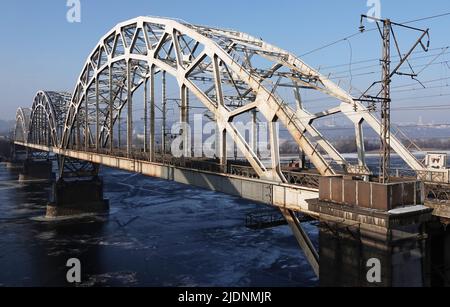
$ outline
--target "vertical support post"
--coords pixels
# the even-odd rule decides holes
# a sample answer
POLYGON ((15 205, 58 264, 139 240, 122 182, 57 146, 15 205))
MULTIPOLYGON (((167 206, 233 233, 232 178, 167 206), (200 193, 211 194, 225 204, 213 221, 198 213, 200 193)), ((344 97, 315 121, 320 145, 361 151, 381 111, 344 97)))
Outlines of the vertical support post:
POLYGON ((363 118, 359 123, 355 124, 355 132, 357 149, 359 166, 365 167, 366 165, 365 151, 364 136, 362 124, 363 122, 363 118))
POLYGON ((88 97, 87 97, 88 95, 86 94, 84 99, 85 101, 85 116, 84 135, 84 141, 85 151, 88 151, 89 145, 89 122, 88 97))
POLYGON ((38 137, 39 141, 38 144, 42 144, 42 115, 43 111, 42 110, 39 116, 39 122, 38 126, 39 128, 38 133, 38 137))
POLYGON ((182 126, 183 134, 183 153, 184 157, 190 157, 191 155, 190 140, 190 130, 188 126, 189 125, 188 112, 188 104, 189 106, 188 97, 188 88, 184 85, 182 85, 180 90, 181 102, 180 118, 180 122, 182 126))
POLYGON ((257 151, 258 149, 257 145, 258 141, 258 131, 257 114, 257 110, 253 110, 251 116, 252 114, 252 128, 250 137, 251 139, 251 147, 255 154, 257 155, 257 151))
POLYGON ((38 144, 41 145, 42 143, 42 113, 40 113, 39 116, 38 121, 39 119, 38 128, 39 126, 38 135, 38 144))
POLYGON ((127 153, 128 157, 130 157, 132 153, 133 143, 133 114, 132 89, 131 62, 132 61, 128 61, 127 66, 127 103, 128 107, 127 118, 127 153))
POLYGON ((39 144, 40 142, 39 133, 40 119, 40 115, 39 112, 36 118, 36 127, 38 128, 34 130, 36 130, 35 132, 35 136, 36 144, 39 144))
POLYGON ((41 117, 40 113, 38 113, 36 121, 37 122, 36 126, 37 126, 36 132, 36 136, 37 144, 40 144, 40 120, 41 122, 40 117, 41 117))
POLYGON ((42 125, 42 142, 45 146, 45 144, 47 140, 46 131, 46 124, 45 120, 46 118, 44 115, 42 125))
MULTIPOLYGON (((217 128, 218 139, 218 143, 220 163, 223 172, 227 172, 227 131, 225 127, 218 125, 217 128)), ((224 107, 224 101, 222 85, 221 77, 220 72, 220 60, 218 56, 214 54, 213 61, 214 75, 216 92, 218 105, 218 112, 220 112, 220 109, 224 107)), ((234 146, 235 150, 235 161, 237 158, 237 151, 236 146, 234 146)))
POLYGON ((185 87, 185 120, 186 124, 187 132, 185 136, 185 144, 189 144, 186 148, 186 154, 187 158, 192 156, 191 139, 191 132, 189 124, 190 122, 190 106, 189 95, 189 91, 188 87, 185 87))
POLYGON ((148 151, 148 78, 149 77, 145 76, 144 83, 144 153, 147 153, 148 151))
POLYGON ((37 142, 40 146, 41 142, 41 130, 42 132, 41 127, 41 113, 39 113, 37 119, 37 125, 38 129, 37 130, 37 138, 38 142, 37 142))
MULTIPOLYGON (((46 134, 47 146, 50 146, 51 144, 51 138, 50 127, 51 129, 50 124, 50 120, 48 117, 46 128, 46 134)), ((55 145, 57 144, 52 144, 55 145)))
POLYGON ((300 154, 300 160, 301 166, 300 164, 301 169, 305 169, 307 168, 306 161, 306 157, 305 153, 302 149, 301 147, 300 149, 301 153, 300 154))
POLYGON ((99 108, 99 81, 97 76, 96 81, 96 140, 95 142, 96 150, 98 153, 99 149, 100 127, 99 108))
POLYGON ((109 149, 111 154, 113 151, 113 134, 114 136, 113 129, 113 122, 114 124, 113 117, 114 106, 113 85, 113 78, 112 73, 113 75, 112 65, 114 64, 111 64, 109 68, 109 95, 110 93, 109 102, 109 149))
POLYGON ((277 180, 277 176, 283 180, 284 177, 282 173, 281 166, 279 150, 279 138, 278 133, 279 135, 277 120, 273 120, 273 121, 269 123, 270 143, 271 153, 272 171, 274 176, 273 180, 277 180))
POLYGON ((166 110, 167 106, 166 87, 166 73, 164 70, 162 73, 162 136, 161 145, 163 158, 165 156, 166 152, 166 110))
POLYGON ((80 150, 81 146, 81 138, 80 123, 80 119, 81 115, 79 112, 76 119, 77 134, 76 143, 77 150, 80 150))
POLYGON ((150 70, 150 161, 153 162, 155 161, 155 69, 153 64, 150 70))
POLYGON ((42 139, 42 144, 45 145, 46 139, 46 131, 45 118, 45 114, 42 119, 41 133, 42 139))
POLYGON ((36 142, 36 135, 34 127, 35 123, 34 121, 31 123, 33 126, 30 131, 30 135, 31 141, 34 145, 36 142))
POLYGON ((218 103, 220 106, 224 106, 224 100, 222 86, 220 71, 220 61, 217 55, 214 55, 213 62, 214 71, 214 75, 216 91, 217 99, 218 103))
POLYGON ((43 112, 40 118, 40 130, 39 128, 40 134, 40 144, 43 145, 44 141, 44 112, 43 112))
POLYGON ((122 109, 119 109, 118 112, 117 126, 118 134, 118 144, 117 146, 119 150, 120 151, 122 147, 122 124, 121 126, 122 120, 122 109))
POLYGON ((185 109, 186 122, 189 123, 190 121, 190 99, 189 90, 187 86, 186 88, 186 94, 185 92, 186 98, 186 111, 185 109))
POLYGON ((389 19, 383 20, 383 52, 382 65, 383 95, 381 111, 381 152, 380 175, 380 183, 389 183, 390 156, 390 94, 391 72, 390 66, 391 62, 390 57, 390 51, 391 23, 389 19))
POLYGON ((227 133, 226 129, 220 129, 218 135, 219 133, 219 150, 220 154, 219 154, 221 169, 222 167, 222 172, 227 173, 227 168, 228 170, 227 163, 227 133))

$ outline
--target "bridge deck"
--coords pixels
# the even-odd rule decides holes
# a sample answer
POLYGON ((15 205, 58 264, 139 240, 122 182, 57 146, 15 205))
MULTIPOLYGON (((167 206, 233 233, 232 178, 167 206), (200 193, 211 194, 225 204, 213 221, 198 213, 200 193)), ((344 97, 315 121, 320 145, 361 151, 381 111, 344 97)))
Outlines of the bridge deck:
POLYGON ((249 178, 233 175, 186 168, 140 160, 89 152, 73 150, 64 150, 57 147, 50 147, 42 145, 31 144, 19 142, 15 142, 16 145, 22 146, 42 151, 52 152, 56 154, 102 165, 127 171, 195 186, 244 198, 250 200, 298 212, 318 218, 317 214, 309 210, 307 200, 318 198, 318 189, 304 187, 297 185, 272 182, 253 178, 249 178))

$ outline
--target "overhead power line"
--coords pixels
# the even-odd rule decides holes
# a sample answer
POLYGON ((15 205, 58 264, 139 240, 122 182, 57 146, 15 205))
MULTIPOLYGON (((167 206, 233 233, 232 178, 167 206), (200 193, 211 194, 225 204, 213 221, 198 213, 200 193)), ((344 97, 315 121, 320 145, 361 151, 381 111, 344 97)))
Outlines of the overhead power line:
POLYGON ((448 13, 444 13, 432 16, 421 18, 404 22, 402 23, 404 24, 408 24, 423 21, 433 19, 439 18, 443 17, 448 16, 450 15, 450 12, 446 12, 448 13))
MULTIPOLYGON (((419 56, 411 57, 410 61, 411 61, 430 58, 437 56, 441 56, 450 54, 450 52, 446 52, 450 47, 450 46, 444 46, 446 47, 430 49, 430 51, 434 51, 439 50, 442 52, 421 56, 419 56)), ((320 67, 320 71, 322 71, 322 74, 326 74, 329 72, 323 72, 325 69, 325 71, 330 70, 333 68, 337 68, 344 67, 348 66, 350 63, 344 63, 346 64, 342 64, 331 66, 320 67)), ((356 61, 352 63, 350 64, 354 65, 362 64, 367 63, 378 61, 379 62, 380 58, 375 58, 377 59, 364 60, 360 61, 356 61)), ((373 64, 354 68, 354 70, 359 70, 367 68, 375 67, 379 66, 379 63, 373 64)), ((421 51, 419 52, 412 53, 415 55, 420 54, 426 52, 421 51)), ((398 56, 392 56, 392 58, 398 58, 398 56)), ((329 71, 331 72, 329 73, 335 73, 336 75, 336 72, 329 71)))
MULTIPOLYGON (((312 50, 301 55, 299 57, 303 57, 314 53, 321 50, 328 48, 337 44, 345 41, 357 36, 361 34, 362 33, 359 31, 350 35, 325 45, 312 50)), ((409 24, 422 21, 439 18, 445 17, 450 15, 450 12, 446 12, 441 14, 430 16, 425 17, 407 21, 400 23, 403 24, 409 24)), ((371 32, 377 30, 377 28, 373 28, 369 29, 366 29, 365 32, 371 32)))

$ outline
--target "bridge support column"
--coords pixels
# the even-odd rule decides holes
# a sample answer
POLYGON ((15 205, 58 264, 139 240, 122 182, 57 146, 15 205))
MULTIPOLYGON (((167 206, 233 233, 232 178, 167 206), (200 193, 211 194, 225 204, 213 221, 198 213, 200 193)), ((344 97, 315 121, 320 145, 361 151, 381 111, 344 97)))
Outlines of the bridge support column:
POLYGON ((440 221, 436 221, 427 225, 427 233, 428 237, 427 244, 428 260, 427 262, 430 279, 430 287, 446 287, 450 286, 450 227, 447 225, 443 225, 440 221))
POLYGON ((319 199, 310 201, 309 209, 320 216, 319 252, 320 258, 320 285, 326 286, 428 286, 426 270, 427 266, 426 239, 426 226, 432 219, 432 210, 422 205, 424 201, 423 185, 419 182, 394 182, 390 184, 382 184, 340 177, 323 177, 320 181, 320 194, 319 199))
POLYGON ((23 162, 27 157, 27 150, 20 147, 20 149, 12 142, 5 140, 0 140, 0 162, 6 162, 6 169, 19 169, 23 167, 23 162))
POLYGON ((26 159, 23 164, 23 168, 19 176, 19 182, 30 181, 49 181, 54 179, 54 175, 52 171, 52 161, 46 160, 40 160, 26 159))
POLYGON ((379 232, 379 229, 372 229, 358 225, 322 219, 319 230, 320 276, 320 285, 326 287, 425 287, 429 285, 427 266, 426 237, 421 223, 413 223, 404 226, 408 231, 396 230, 389 230, 388 234, 379 232))
MULTIPOLYGON (((14 148, 11 153, 9 157, 5 157, 6 164, 6 168, 12 170, 24 169, 23 168, 24 162, 27 158, 28 155, 27 150, 18 150, 14 148)), ((10 146, 14 147, 16 146, 12 145, 10 146)))
POLYGON ((103 198, 103 181, 99 177, 89 180, 67 180, 61 179, 56 182, 53 187, 53 200, 48 204, 46 216, 50 218, 65 216, 69 216, 90 213, 106 213, 109 209, 109 201, 103 198))

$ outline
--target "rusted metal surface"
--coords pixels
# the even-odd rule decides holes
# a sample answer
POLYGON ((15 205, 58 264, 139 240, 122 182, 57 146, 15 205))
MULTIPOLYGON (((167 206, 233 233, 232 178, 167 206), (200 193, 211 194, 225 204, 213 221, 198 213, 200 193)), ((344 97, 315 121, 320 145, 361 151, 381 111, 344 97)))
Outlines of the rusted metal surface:
POLYGON ((358 207, 383 211, 388 211, 399 207, 419 205, 424 204, 424 188, 422 183, 418 181, 399 182, 395 182, 388 184, 381 184, 374 182, 368 182, 349 179, 342 177, 321 177, 319 185, 319 200, 332 202, 334 203, 358 207))
POLYGON ((389 240, 393 232, 390 230, 409 225, 420 224, 432 220, 432 214, 433 210, 425 206, 411 206, 408 210, 395 212, 397 210, 384 211, 369 209, 357 206, 345 206, 334 202, 317 200, 309 200, 309 209, 319 215, 321 221, 334 222, 349 226, 355 226, 359 227, 361 231, 367 232, 375 236, 379 240, 384 241, 389 240))

